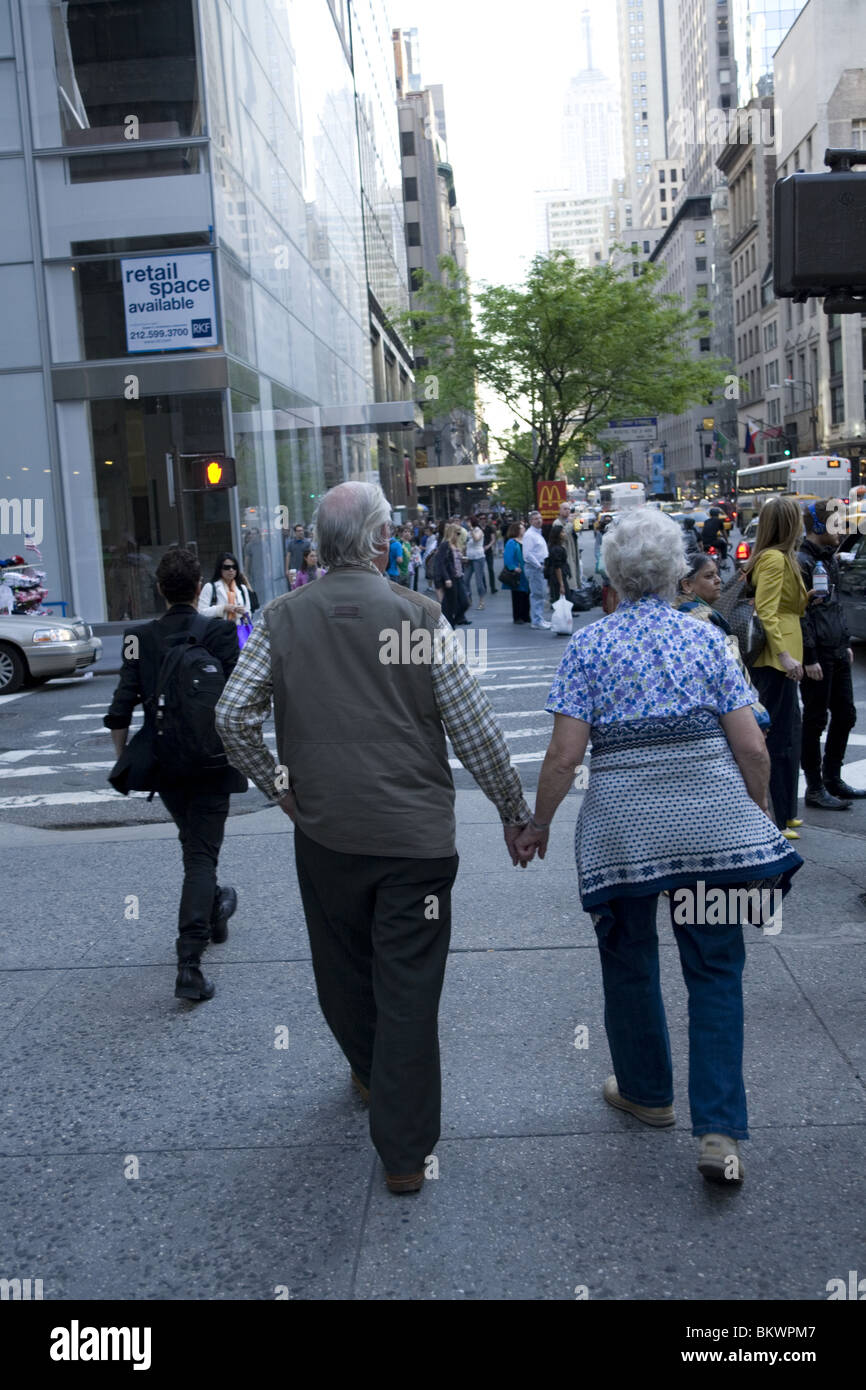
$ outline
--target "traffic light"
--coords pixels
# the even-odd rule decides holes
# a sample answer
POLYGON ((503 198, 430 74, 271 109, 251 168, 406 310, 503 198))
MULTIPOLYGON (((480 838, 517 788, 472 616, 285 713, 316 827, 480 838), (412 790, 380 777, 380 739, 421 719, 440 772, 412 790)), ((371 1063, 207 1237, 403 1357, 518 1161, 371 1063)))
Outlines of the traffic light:
POLYGON ((610 457, 604 457, 604 462, 605 472, 609 472, 612 466, 612 461, 610 457))
POLYGON ((235 459, 222 453, 212 453, 195 456, 190 460, 190 469, 193 485, 187 491, 211 492, 226 489, 236 486, 236 472, 235 459))

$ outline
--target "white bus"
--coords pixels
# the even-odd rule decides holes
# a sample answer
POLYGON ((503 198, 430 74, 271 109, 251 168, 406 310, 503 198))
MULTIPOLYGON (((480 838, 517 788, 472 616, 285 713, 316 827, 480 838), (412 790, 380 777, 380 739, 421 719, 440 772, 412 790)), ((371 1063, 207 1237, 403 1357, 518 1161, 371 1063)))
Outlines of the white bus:
POLYGON ((739 469, 737 473, 737 496, 738 526, 743 531, 768 497, 785 494, 806 500, 821 498, 847 498, 851 485, 851 460, 842 457, 814 455, 796 458, 787 458, 755 467, 739 469))
POLYGON ((644 484, 637 482, 616 482, 601 485, 599 489, 599 500, 601 510, 605 512, 618 512, 625 509, 637 507, 646 504, 646 496, 644 484))

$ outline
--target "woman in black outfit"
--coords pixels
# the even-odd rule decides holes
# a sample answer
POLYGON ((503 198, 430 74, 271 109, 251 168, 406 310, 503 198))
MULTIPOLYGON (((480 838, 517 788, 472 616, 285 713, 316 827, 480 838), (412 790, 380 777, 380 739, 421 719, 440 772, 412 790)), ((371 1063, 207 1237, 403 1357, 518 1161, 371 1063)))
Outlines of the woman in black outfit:
POLYGON ((558 521, 553 524, 550 532, 548 558, 548 577, 551 603, 555 603, 561 595, 567 596, 570 590, 570 568, 563 540, 564 529, 562 524, 558 521))

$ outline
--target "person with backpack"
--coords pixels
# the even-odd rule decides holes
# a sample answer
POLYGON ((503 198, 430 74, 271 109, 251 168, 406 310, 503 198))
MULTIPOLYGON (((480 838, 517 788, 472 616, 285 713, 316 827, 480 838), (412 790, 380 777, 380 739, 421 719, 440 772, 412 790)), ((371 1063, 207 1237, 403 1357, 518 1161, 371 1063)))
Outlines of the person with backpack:
POLYGON ((246 792, 247 779, 230 765, 215 725, 214 709, 240 654, 234 624, 195 612, 202 583, 198 559, 188 550, 173 547, 164 553, 156 572, 157 586, 167 606, 166 615, 149 623, 135 626, 124 632, 122 672, 104 723, 111 732, 118 760, 108 778, 117 791, 148 790, 158 794, 178 828, 183 857, 184 877, 178 919, 176 997, 196 1001, 211 999, 215 990, 201 972, 201 954, 210 941, 221 944, 228 936, 227 922, 238 906, 235 888, 217 886, 217 868, 231 792, 246 792), (144 708, 144 725, 128 744, 127 738, 133 710, 139 702, 144 708))

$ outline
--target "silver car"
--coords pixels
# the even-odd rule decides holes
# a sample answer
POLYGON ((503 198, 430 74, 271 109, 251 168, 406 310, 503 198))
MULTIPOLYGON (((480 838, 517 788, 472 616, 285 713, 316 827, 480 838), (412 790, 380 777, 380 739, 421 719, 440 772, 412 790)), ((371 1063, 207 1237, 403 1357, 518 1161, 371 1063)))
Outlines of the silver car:
POLYGON ((58 619, 51 615, 4 615, 0 616, 0 696, 15 693, 23 684, 36 685, 55 677, 78 675, 99 660, 102 654, 102 641, 92 634, 91 626, 78 617, 58 619))

